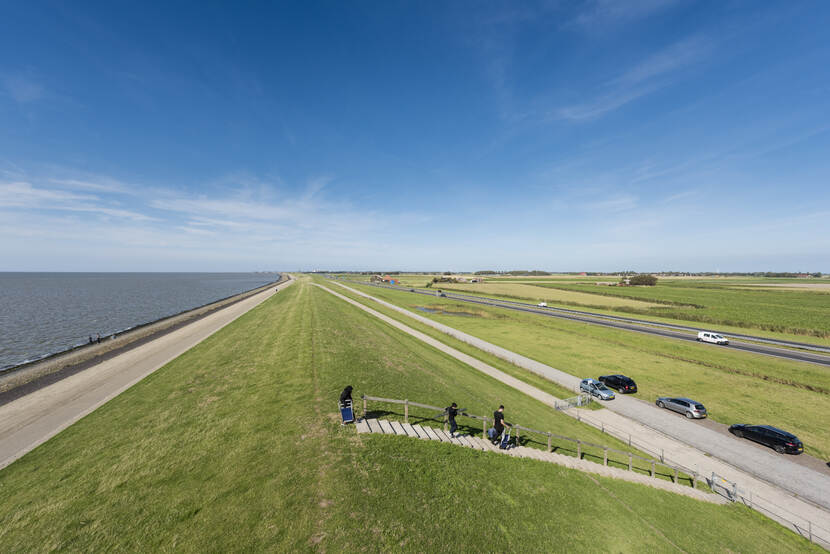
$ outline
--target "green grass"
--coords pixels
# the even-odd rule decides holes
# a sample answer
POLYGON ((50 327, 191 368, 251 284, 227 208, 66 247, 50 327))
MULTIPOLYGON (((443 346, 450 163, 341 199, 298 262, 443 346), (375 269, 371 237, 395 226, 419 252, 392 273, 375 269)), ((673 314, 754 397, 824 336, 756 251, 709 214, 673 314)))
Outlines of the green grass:
MULTIPOLYGON (((717 289, 719 295, 727 295, 731 290, 751 295, 767 292, 799 295, 802 304, 817 296, 830 297, 828 291, 767 289, 748 285, 755 283, 787 283, 787 279, 742 279, 738 278, 661 280, 656 287, 604 287, 593 284, 601 278, 587 278, 583 276, 568 279, 540 278, 492 278, 482 284, 442 285, 446 288, 461 287, 464 293, 536 303, 543 300, 551 306, 582 309, 602 314, 632 317, 649 321, 679 324, 694 328, 714 328, 725 333, 750 334, 762 337, 830 346, 830 335, 816 329, 806 331, 803 325, 786 328, 781 324, 764 325, 756 323, 749 311, 735 320, 722 317, 721 297, 713 299, 714 304, 710 306, 692 304, 696 290, 679 299, 680 304, 671 304, 672 300, 653 298, 649 302, 663 302, 665 304, 623 305, 618 302, 629 300, 618 295, 632 294, 657 295, 666 287, 697 289, 704 286, 717 289), (499 292, 487 292, 492 289, 499 292)), ((767 311, 769 318, 775 320, 779 308, 765 305, 763 296, 738 296, 740 302, 750 301, 747 309, 767 311)), ((830 313, 825 307, 817 306, 813 309, 819 319, 830 320, 830 313)), ((414 279, 407 283, 405 276, 402 288, 422 287, 425 282, 414 279)), ((358 283, 367 281, 350 274, 346 279, 358 283)), ((805 284, 802 279, 796 284, 805 284)), ((822 278, 821 283, 829 281, 822 278)))
MULTIPOLYGON (((740 423, 769 424, 789 430, 801 438, 808 453, 821 458, 830 456, 830 431, 824 423, 830 419, 830 372, 821 366, 658 337, 559 319, 476 305, 476 310, 493 313, 491 317, 464 317, 425 313, 420 314, 549 365, 578 377, 596 377, 603 374, 623 373, 634 378, 638 385, 638 396, 651 401, 659 396, 690 396, 706 405, 710 418, 725 424, 740 423)), ((357 289, 409 309, 423 302, 423 296, 394 290, 356 285, 357 289)), ((457 301, 435 297, 431 303, 452 305, 457 301)))
POLYGON ((361 391, 442 403, 454 399, 477 412, 503 400, 511 418, 545 428, 559 421, 553 412, 322 291, 301 282, 285 290, 0 472, 0 548, 4 551, 353 551, 581 551, 660 552, 677 548, 692 552, 820 550, 793 533, 741 505, 717 506, 642 486, 595 477, 549 464, 398 437, 364 436, 338 424, 335 403, 340 389, 348 382, 361 391))
MULTIPOLYGON (((403 323, 464 353, 482 361, 502 371, 558 398, 563 399, 574 397, 579 392, 559 385, 542 376, 534 374, 522 368, 450 336, 422 323, 344 289, 322 279, 315 279, 315 281, 342 295, 346 296, 403 323)), ((445 308, 449 314, 469 314, 479 317, 498 319, 507 317, 501 313, 481 310, 476 307, 461 303, 452 303, 432 304, 428 302, 428 307, 445 308)), ((599 402, 593 402, 584 408, 590 410, 602 409, 599 402)), ((423 315, 422 311, 415 309, 415 313, 423 315)), ((368 289, 369 294, 376 289, 368 289)), ((422 306, 423 302, 416 305, 422 306)))
MULTIPOLYGON (((613 308, 618 311, 698 322, 708 325, 721 325, 801 335, 808 337, 830 338, 830 296, 827 292, 807 289, 799 290, 778 290, 760 287, 736 286, 746 282, 677 281, 665 280, 652 287, 604 287, 582 283, 535 283, 531 286, 588 294, 601 298, 625 299, 663 303, 663 306, 647 308, 624 306, 613 308)), ((604 304, 600 299, 595 304, 604 304)))
POLYGON ((542 301, 563 305, 609 309, 627 308, 644 311, 660 305, 654 303, 625 298, 601 297, 583 292, 554 288, 544 288, 535 284, 515 283, 490 283, 486 282, 481 284, 461 283, 447 283, 437 284, 432 288, 440 288, 450 290, 476 293, 530 301, 535 303, 542 301))

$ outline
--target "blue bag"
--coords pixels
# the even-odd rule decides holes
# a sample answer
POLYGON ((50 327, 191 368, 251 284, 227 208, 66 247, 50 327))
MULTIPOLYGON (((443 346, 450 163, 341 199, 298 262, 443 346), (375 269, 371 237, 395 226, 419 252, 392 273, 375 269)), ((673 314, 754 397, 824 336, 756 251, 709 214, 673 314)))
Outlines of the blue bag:
POLYGON ((342 420, 342 424, 350 423, 354 421, 353 405, 351 400, 347 400, 339 403, 342 420))

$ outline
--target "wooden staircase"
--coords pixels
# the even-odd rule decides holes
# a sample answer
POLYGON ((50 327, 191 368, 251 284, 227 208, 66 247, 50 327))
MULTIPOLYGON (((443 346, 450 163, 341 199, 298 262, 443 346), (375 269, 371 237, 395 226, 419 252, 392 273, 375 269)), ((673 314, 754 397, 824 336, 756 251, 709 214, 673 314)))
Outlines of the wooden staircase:
POLYGON ((358 433, 371 433, 400 436, 440 442, 487 452, 491 452, 521 458, 527 458, 555 464, 590 473, 637 483, 691 497, 700 500, 718 504, 729 503, 721 496, 668 481, 653 478, 647 475, 628 471, 618 468, 601 465, 587 460, 523 446, 517 446, 504 450, 500 449, 488 440, 473 435, 459 435, 453 436, 439 428, 379 419, 359 419, 355 424, 358 433))

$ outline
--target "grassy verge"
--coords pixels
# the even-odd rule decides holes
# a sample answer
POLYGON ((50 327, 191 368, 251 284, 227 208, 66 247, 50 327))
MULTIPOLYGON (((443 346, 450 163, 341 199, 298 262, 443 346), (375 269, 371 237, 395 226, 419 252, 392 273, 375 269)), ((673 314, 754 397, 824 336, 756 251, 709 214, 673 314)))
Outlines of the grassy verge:
POLYGON ((489 379, 320 290, 301 282, 276 296, 0 472, 0 546, 4 552, 56 550, 275 551, 433 551, 455 549, 474 551, 668 551, 820 551, 796 535, 740 505, 718 506, 642 486, 587 475, 553 465, 398 437, 362 436, 338 424, 335 403, 340 389, 349 382, 359 391, 463 403, 474 412, 502 401, 531 426, 553 424, 549 409, 500 387, 489 379))
MULTIPOLYGON (((494 367, 558 398, 564 399, 576 396, 579 392, 559 385, 542 376, 537 375, 439 331, 431 327, 351 292, 348 290, 321 279, 314 279, 318 283, 371 308, 385 315, 403 323, 441 342, 494 367)), ((490 317, 501 316, 501 314, 494 314, 464 305, 442 304, 448 307, 447 313, 481 314, 481 317, 490 317)), ((593 410, 602 408, 599 402, 593 402, 584 409, 593 410)), ((420 315, 424 315, 422 311, 413 310, 420 315)), ((370 289, 366 291, 371 295, 374 289, 370 289)))
MULTIPOLYGON (((475 306, 479 310, 499 315, 491 317, 461 317, 432 313, 420 314, 579 377, 596 377, 603 374, 623 373, 637 380, 640 397, 652 400, 659 396, 689 396, 705 404, 712 419, 724 423, 762 423, 784 428, 798 435, 804 442, 808 453, 821 458, 830 456, 830 430, 822 423, 830 418, 830 373, 820 366, 674 340, 496 308, 475 306)), ((356 286, 360 290, 411 310, 425 301, 421 295, 374 287, 356 286)), ((454 301, 436 297, 429 300, 431 306, 452 305, 454 301)))
POLYGON ((742 288, 733 285, 687 282, 665 282, 653 287, 599 287, 595 285, 568 283, 538 283, 531 285, 542 290, 548 289, 610 299, 617 302, 623 299, 648 302, 660 302, 668 305, 644 309, 633 306, 619 306, 618 310, 636 314, 645 314, 700 322, 705 325, 722 325, 779 332, 808 337, 830 338, 830 293, 813 290, 780 290, 748 287, 742 288))
MULTIPOLYGON (((532 303, 545 300, 549 306, 588 311, 599 314, 628 317, 659 323, 677 324, 695 328, 714 328, 727 334, 748 334, 765 338, 806 343, 821 346, 830 346, 830 337, 818 336, 814 333, 810 334, 788 332, 781 326, 766 328, 749 323, 736 322, 727 318, 707 319, 707 312, 696 313, 700 310, 692 307, 665 306, 649 309, 639 309, 623 306, 616 307, 605 305, 604 300, 615 293, 606 293, 605 289, 622 291, 643 289, 648 287, 637 287, 618 289, 614 287, 597 287, 593 285, 578 290, 583 291, 585 297, 593 296, 593 300, 576 302, 558 293, 569 292, 567 282, 561 287, 557 284, 546 281, 541 283, 518 283, 528 286, 533 284, 542 292, 531 294, 488 293, 485 288, 477 285, 465 285, 466 288, 453 290, 472 295, 532 303), (556 291, 546 295, 546 291, 556 291)), ((827 292, 817 292, 809 291, 795 291, 795 294, 809 294, 830 296, 827 292)), ((826 319, 828 311, 820 308, 819 316, 826 319)), ((357 284, 362 281, 354 280, 357 284)))

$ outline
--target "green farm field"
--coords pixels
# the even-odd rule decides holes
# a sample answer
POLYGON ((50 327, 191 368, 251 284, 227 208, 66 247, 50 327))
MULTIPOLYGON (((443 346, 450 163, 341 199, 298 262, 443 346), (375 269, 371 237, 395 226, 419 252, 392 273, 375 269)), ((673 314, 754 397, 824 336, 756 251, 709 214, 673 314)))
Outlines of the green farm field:
POLYGON ((587 294, 597 298, 597 304, 603 303, 600 299, 626 299, 663 304, 646 308, 631 307, 611 308, 624 312, 697 322, 712 326, 725 326, 764 330, 808 337, 830 338, 830 291, 824 289, 771 287, 763 285, 793 285, 772 279, 767 282, 755 280, 751 282, 737 279, 728 281, 662 280, 654 287, 607 287, 584 283, 538 282, 529 285, 534 287, 587 294))
POLYGON ((689 396, 705 403, 711 419, 725 424, 740 423, 764 423, 787 429, 802 438, 808 453, 820 458, 830 458, 830 431, 824 423, 830 419, 830 372, 821 366, 630 332, 622 330, 478 305, 474 308, 491 315, 487 317, 460 317, 441 312, 458 310, 457 301, 437 297, 429 298, 402 291, 357 285, 363 292, 415 311, 420 306, 435 309, 435 313, 417 312, 422 315, 547 364, 581 378, 608 374, 623 373, 635 379, 639 387, 638 397, 652 401, 659 396, 689 396))
MULTIPOLYGON (((531 302, 546 301, 549 305, 591 310, 598 313, 624 315, 659 322, 671 322, 699 328, 714 328, 726 333, 748 333, 764 337, 830 346, 830 279, 776 279, 728 277, 708 278, 662 278, 655 287, 623 287, 597 286, 595 282, 613 282, 619 280, 612 277, 552 276, 548 277, 490 277, 483 283, 442 283, 433 287, 466 293, 531 302)), ((427 280, 422 276, 403 277, 403 287, 424 286, 427 280)))
POLYGON ((269 300, 0 472, 0 547, 5 552, 46 551, 169 551, 200 552, 251 551, 496 551, 659 552, 676 549, 698 552, 821 551, 804 539, 741 505, 715 505, 638 485, 595 477, 549 464, 399 437, 357 435, 353 428, 339 426, 335 400, 344 384, 354 384, 356 391, 439 404, 455 400, 474 413, 489 410, 500 401, 508 407, 508 419, 547 429, 566 425, 564 417, 406 335, 302 280, 269 300), (601 520, 603 533, 592 531, 601 520))
POLYGON ((540 287, 533 284, 515 283, 495 283, 485 282, 480 284, 462 283, 442 283, 432 286, 436 288, 526 300, 537 302, 543 301, 553 304, 615 310, 622 308, 627 308, 638 311, 646 311, 652 308, 660 307, 660 304, 621 297, 603 297, 577 291, 540 287))

